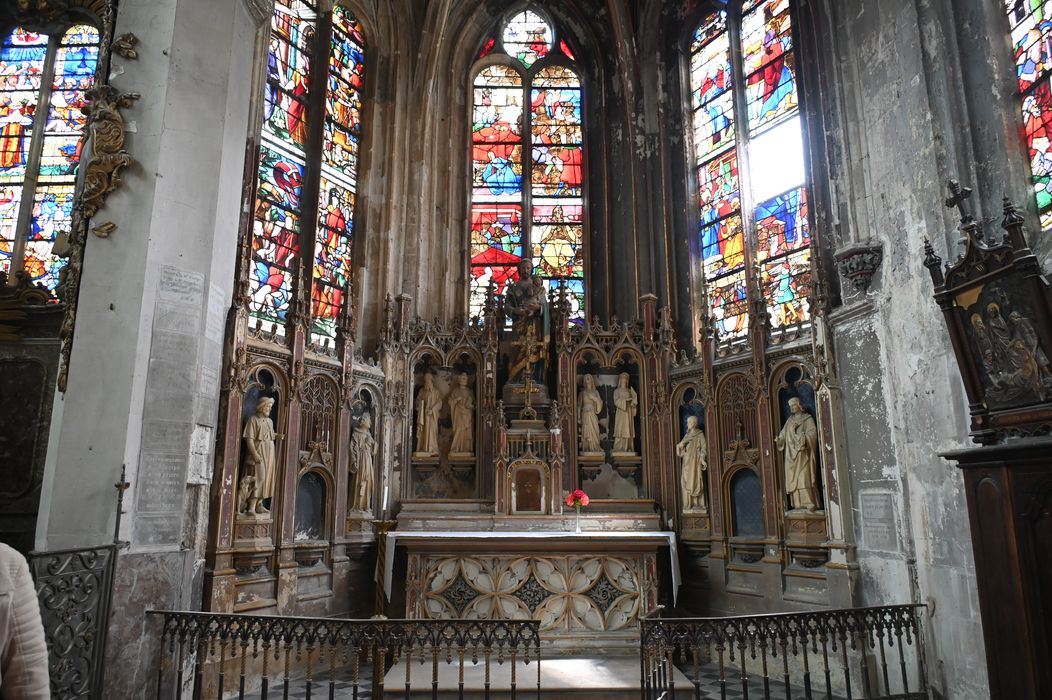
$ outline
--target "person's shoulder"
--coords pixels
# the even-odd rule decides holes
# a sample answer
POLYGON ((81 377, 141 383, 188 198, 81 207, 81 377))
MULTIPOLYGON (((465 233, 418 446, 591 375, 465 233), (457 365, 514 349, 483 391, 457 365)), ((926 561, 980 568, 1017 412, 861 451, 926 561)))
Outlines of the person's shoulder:
POLYGON ((0 543, 0 593, 11 590, 13 588, 15 581, 25 575, 22 571, 28 573, 28 564, 24 556, 16 550, 4 543, 0 543))

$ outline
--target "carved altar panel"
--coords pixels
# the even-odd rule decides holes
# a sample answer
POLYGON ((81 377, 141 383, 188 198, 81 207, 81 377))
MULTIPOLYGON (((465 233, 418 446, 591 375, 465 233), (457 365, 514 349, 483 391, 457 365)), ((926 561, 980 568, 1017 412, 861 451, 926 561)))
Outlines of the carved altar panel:
POLYGON ((638 621, 650 598, 654 568, 654 554, 616 556, 576 554, 553 554, 541 556, 458 556, 414 555, 409 568, 419 570, 422 586, 409 613, 411 617, 430 619, 540 619, 542 632, 552 636, 635 631, 638 621))

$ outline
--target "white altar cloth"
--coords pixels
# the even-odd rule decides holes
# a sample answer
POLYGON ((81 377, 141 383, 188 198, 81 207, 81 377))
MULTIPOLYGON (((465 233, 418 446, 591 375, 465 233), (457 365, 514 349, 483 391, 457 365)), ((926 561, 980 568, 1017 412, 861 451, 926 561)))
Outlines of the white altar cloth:
POLYGON ((581 534, 558 531, 388 531, 384 565, 386 598, 390 601, 395 551, 397 540, 442 538, 463 539, 555 539, 566 540, 619 539, 666 539, 669 545, 673 599, 675 605, 681 580, 675 532, 661 531, 588 531, 581 534))

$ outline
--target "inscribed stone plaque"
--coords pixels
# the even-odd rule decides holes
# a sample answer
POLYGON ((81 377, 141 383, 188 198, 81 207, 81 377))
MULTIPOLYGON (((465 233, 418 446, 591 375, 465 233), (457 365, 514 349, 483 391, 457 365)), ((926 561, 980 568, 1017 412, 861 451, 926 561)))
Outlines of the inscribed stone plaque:
POLYGON ((886 551, 898 551, 897 532, 894 508, 894 498, 891 493, 881 492, 860 493, 861 526, 863 543, 867 549, 886 551))
POLYGON ((179 452, 188 449, 189 441, 190 423, 158 420, 144 420, 143 424, 142 447, 144 451, 179 452))
POLYGON ((137 510, 141 512, 170 513, 177 518, 181 516, 186 485, 186 473, 187 455, 178 453, 165 454, 144 452, 140 458, 139 481, 137 491, 137 510))
POLYGON ((140 515, 135 518, 134 524, 135 540, 138 544, 158 546, 179 543, 181 539, 181 518, 169 516, 160 516, 140 515))

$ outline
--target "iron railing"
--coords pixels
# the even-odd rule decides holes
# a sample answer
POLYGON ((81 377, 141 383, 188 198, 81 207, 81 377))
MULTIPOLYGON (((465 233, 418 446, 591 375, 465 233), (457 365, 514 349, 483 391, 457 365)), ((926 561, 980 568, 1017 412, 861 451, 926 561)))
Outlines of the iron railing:
POLYGON ((112 544, 89 548, 31 552, 28 561, 35 583, 48 651, 51 697, 57 700, 100 697, 115 564, 120 544, 112 544))
POLYGON ((147 613, 163 619, 156 681, 158 698, 288 698, 290 692, 305 692, 305 697, 350 698, 356 700, 367 691, 374 700, 383 700, 387 691, 391 697, 421 697, 421 690, 433 698, 450 693, 480 692, 487 698, 496 691, 514 698, 523 690, 539 697, 541 684, 540 621, 406 620, 358 620, 162 611, 147 613), (385 675, 398 662, 404 663, 404 675, 399 668, 398 689, 385 690, 385 675), (506 684, 493 678, 494 665, 509 664, 510 681, 506 684), (440 683, 440 668, 455 667, 456 676, 444 675, 440 683), (414 666, 425 666, 423 675, 413 673, 414 666), (481 676, 475 688, 472 676, 481 676))
POLYGON ((661 608, 642 620, 640 664, 642 695, 646 700, 670 700, 674 698, 724 698, 737 691, 746 698, 813 698, 924 699, 929 698, 924 673, 920 605, 892 606, 719 618, 666 618, 661 608))

